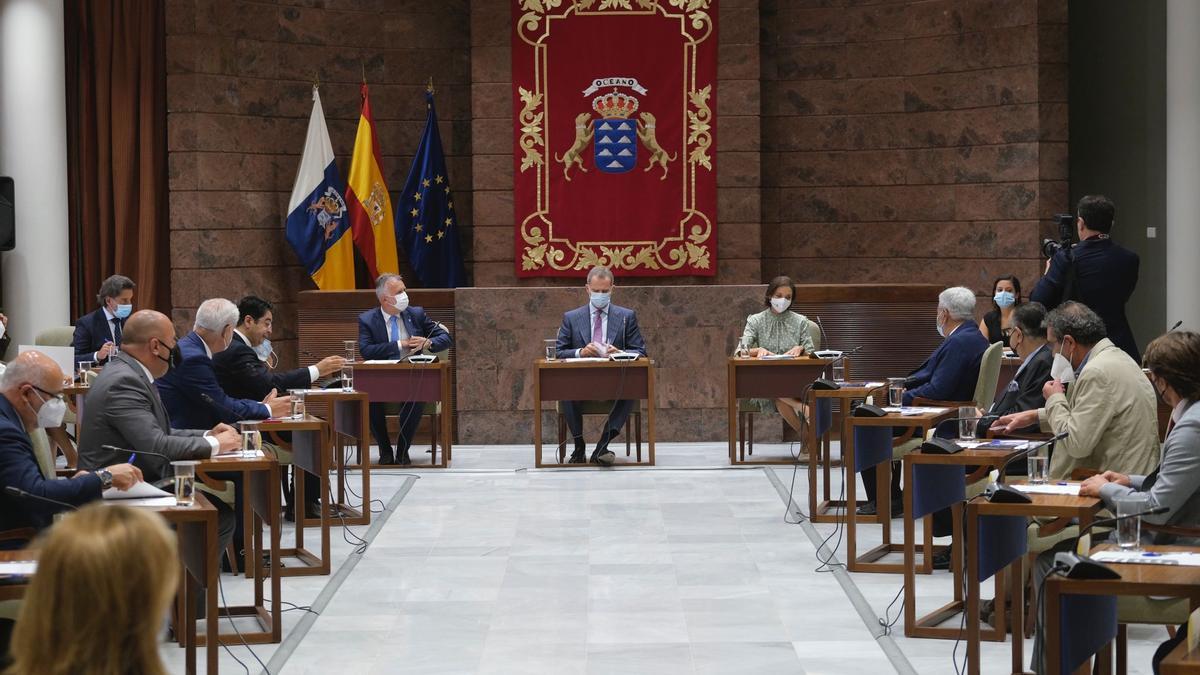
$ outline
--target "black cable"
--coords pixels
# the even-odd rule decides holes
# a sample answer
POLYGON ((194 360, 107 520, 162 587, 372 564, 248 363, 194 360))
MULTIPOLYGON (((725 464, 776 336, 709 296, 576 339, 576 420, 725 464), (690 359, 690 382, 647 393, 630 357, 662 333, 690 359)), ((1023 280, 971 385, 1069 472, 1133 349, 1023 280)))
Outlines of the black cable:
POLYGON ((893 628, 903 615, 903 612, 898 612, 894 618, 890 617, 890 611, 897 601, 901 598, 905 591, 903 584, 898 590, 895 596, 885 609, 884 616, 878 619, 879 623, 883 628, 882 636, 890 635, 893 628))
MULTIPOLYGON (((246 648, 267 674, 270 675, 270 672, 266 665, 258 656, 245 640, 237 626, 233 616, 226 611, 226 617, 238 638, 242 646, 246 648)), ((243 667, 244 671, 249 675, 249 670, 245 663, 236 657, 229 646, 224 644, 218 637, 218 641, 221 645, 232 658, 243 667)), ((217 574, 217 580, 222 606, 228 608, 229 606, 224 593, 220 574, 217 574)), ((208 620, 214 620, 219 621, 219 616, 217 617, 208 617, 208 620)), ((255 572, 262 575, 263 571, 261 568, 255 572)))
MULTIPOLYGON (((789 489, 788 500, 785 506, 784 522, 788 524, 799 524, 811 519, 796 502, 794 496, 796 479, 800 464, 800 452, 793 452, 796 442, 795 440, 789 446, 788 452, 793 460, 793 469, 789 489), (792 522, 788 517, 794 503, 800 519, 792 522)), ((800 451, 803 452, 807 428, 810 423, 809 416, 818 414, 816 400, 814 399, 813 409, 800 418, 799 441, 801 445, 800 451)), ((799 400, 806 401, 812 388, 812 382, 803 390, 799 400)), ((809 462, 815 461, 816 448, 809 448, 809 462)), ((815 489, 813 485, 809 489, 815 489)))

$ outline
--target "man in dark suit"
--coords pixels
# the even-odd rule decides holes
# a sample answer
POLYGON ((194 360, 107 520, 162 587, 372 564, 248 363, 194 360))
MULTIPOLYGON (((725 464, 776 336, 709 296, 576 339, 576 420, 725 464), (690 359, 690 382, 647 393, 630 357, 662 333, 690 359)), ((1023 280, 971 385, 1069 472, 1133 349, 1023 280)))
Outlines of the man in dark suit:
POLYGON ((4 360, 7 349, 11 341, 11 336, 7 333, 8 318, 2 313, 0 313, 0 361, 4 360))
MULTIPOLYGON (((972 290, 962 287, 954 287, 943 290, 939 297, 936 319, 937 330, 945 339, 924 363, 906 379, 903 405, 912 405, 915 398, 950 401, 965 401, 973 399, 982 355, 989 345, 980 332, 974 317, 976 298, 972 290)), ((858 508, 859 515, 876 515, 876 473, 873 467, 861 472, 868 503, 858 508)), ((891 488, 893 517, 902 513, 902 494, 900 488, 900 472, 893 467, 891 488)))
MULTIPOLYGON (((359 350, 363 360, 397 360, 425 350, 438 353, 452 347, 452 338, 444 328, 430 319, 420 307, 409 306, 405 283, 399 275, 383 274, 376 281, 376 293, 381 307, 366 311, 359 316, 359 350)), ((379 465, 410 465, 409 448, 422 414, 424 403, 405 403, 400 405, 398 414, 400 426, 396 447, 397 455, 393 454, 386 423, 385 404, 373 403, 368 406, 371 432, 379 449, 379 465)))
MULTIPOLYGON (((634 310, 612 305, 610 301, 614 286, 614 276, 608 268, 597 265, 588 272, 585 287, 588 297, 588 304, 565 313, 557 337, 557 358, 602 357, 620 351, 646 356, 645 346, 634 310)), ((609 442, 619 434, 636 401, 620 400, 615 403, 589 461, 605 466, 612 466, 616 455, 608 449, 609 442)), ((575 446, 568 463, 579 464, 585 463, 586 444, 583 437, 581 403, 576 401, 562 401, 561 407, 575 446)))
MULTIPOLYGON (((1052 350, 1046 345, 1046 329, 1043 324, 1047 312, 1040 303, 1030 302, 1017 306, 1013 312, 1010 326, 1005 329, 1010 345, 1023 361, 1013 378, 1006 386, 1004 392, 993 404, 979 424, 978 435, 985 435, 992 422, 986 417, 1003 416, 1022 411, 1044 407, 1045 401, 1042 392, 1043 384, 1052 379, 1051 368, 1054 360, 1052 350)), ((1018 431, 1022 433, 1038 432, 1037 424, 1018 431)))
POLYGON ((262 400, 238 398, 227 395, 218 382, 213 357, 228 348, 233 339, 234 328, 238 321, 237 306, 225 298, 213 298, 203 302, 197 310, 193 331, 178 341, 180 362, 155 382, 173 426, 180 428, 209 428, 219 423, 234 424, 243 420, 258 420, 290 414, 290 396, 280 396, 273 389, 262 400))
MULTIPOLYGON (((270 395, 271 391, 284 392, 293 389, 307 389, 320 378, 339 372, 346 360, 340 356, 330 356, 311 366, 285 371, 274 370, 270 363, 272 355, 270 337, 273 327, 273 306, 267 301, 256 296, 246 296, 238 302, 239 322, 229 347, 213 355, 213 362, 218 382, 225 393, 234 398, 261 400, 270 395)), ((305 473, 306 517, 319 518, 320 481, 316 476, 305 473)), ((285 488, 285 519, 294 519, 293 492, 285 488)))
MULTIPOLYGON (((125 491, 142 479, 141 471, 123 460, 93 471, 80 471, 70 479, 47 479, 42 473, 35 455, 29 433, 35 429, 58 427, 67 407, 62 395, 64 377, 59 366, 51 359, 38 351, 26 351, 11 362, 0 379, 0 531, 24 528, 39 530, 49 526, 55 513, 101 498, 103 490, 114 486, 125 491), (6 490, 9 486, 43 499, 9 496, 6 490), (60 502, 70 506, 57 506, 42 499, 60 502)), ((0 549, 21 541, 0 542, 0 549)))
POLYGON ((132 312, 135 284, 130 278, 120 275, 112 275, 103 281, 96 299, 100 305, 98 309, 83 316, 76 322, 73 339, 76 364, 86 360, 98 364, 106 363, 116 347, 121 347, 122 341, 123 323, 132 312))
POLYGON ((1079 242, 1069 249, 1061 249, 1047 262, 1045 274, 1037 283, 1030 296, 1031 300, 1042 303, 1049 312, 1068 300, 1080 301, 1103 319, 1110 340, 1140 364, 1140 354, 1125 312, 1125 306, 1135 289, 1139 271, 1139 258, 1137 254, 1115 243, 1110 237, 1115 215, 1115 205, 1107 197, 1090 195, 1082 198, 1077 205, 1076 228, 1079 242))

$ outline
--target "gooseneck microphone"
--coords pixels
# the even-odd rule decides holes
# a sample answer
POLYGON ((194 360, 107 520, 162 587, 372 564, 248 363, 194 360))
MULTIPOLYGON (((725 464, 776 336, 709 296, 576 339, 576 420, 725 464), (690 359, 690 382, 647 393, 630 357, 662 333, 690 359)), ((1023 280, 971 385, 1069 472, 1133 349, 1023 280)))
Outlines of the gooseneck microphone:
POLYGON ((1086 533, 1096 526, 1112 524, 1128 519, 1167 513, 1170 509, 1166 506, 1159 506, 1133 514, 1128 514, 1094 521, 1080 531, 1075 539, 1070 551, 1059 552, 1054 555, 1054 569, 1067 578, 1074 579, 1116 579, 1121 578, 1119 574, 1106 565, 1086 555, 1077 554, 1078 543, 1086 533))
POLYGON ((989 502, 1000 503, 1031 503, 1032 499, 1026 494, 1004 483, 1004 477, 1009 466, 1015 461, 1023 458, 1044 447, 1069 437, 1069 431, 1064 431, 1047 440, 1019 451, 1010 456, 999 469, 996 481, 987 487, 984 493, 985 497, 989 502))
POLYGON ((7 486, 3 489, 7 495, 16 499, 37 501, 67 510, 77 510, 76 506, 71 504, 25 491, 15 486, 7 486))
MULTIPOLYGON (((827 378, 821 377, 814 381, 812 387, 816 390, 835 390, 841 388, 841 384, 827 378)), ((823 376, 827 368, 831 368, 838 363, 844 360, 849 356, 856 353, 864 347, 860 345, 843 352, 829 362, 821 371, 823 376)))
POLYGON ((1183 324, 1183 320, 1179 320, 1172 326, 1171 327, 1167 332, 1173 332, 1183 324))
MULTIPOLYGON (((936 437, 922 442, 919 451, 925 454, 954 454, 962 451, 964 447, 947 438, 936 437)), ((958 416, 945 419, 935 424, 933 429, 935 433, 944 424, 952 422, 971 421, 976 421, 983 418, 979 416, 958 416)))

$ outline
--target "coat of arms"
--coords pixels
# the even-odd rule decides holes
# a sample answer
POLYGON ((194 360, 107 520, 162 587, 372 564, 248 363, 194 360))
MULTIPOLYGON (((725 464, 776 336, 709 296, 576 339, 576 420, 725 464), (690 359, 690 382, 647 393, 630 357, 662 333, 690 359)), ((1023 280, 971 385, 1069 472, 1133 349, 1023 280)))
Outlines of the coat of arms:
POLYGON ((346 205, 342 197, 334 187, 329 186, 324 193, 307 207, 308 212, 315 213, 317 221, 316 225, 324 231, 324 240, 328 241, 336 231, 344 218, 346 211, 346 205))
MULTIPOLYGON (((555 160, 563 165, 564 178, 569 181, 572 165, 584 172, 588 170, 582 160, 589 142, 593 145, 594 166, 604 173, 617 174, 628 172, 637 165, 639 139, 650 154, 650 160, 645 167, 646 172, 659 165, 663 172, 660 180, 665 180, 669 172, 668 164, 678 159, 678 155, 671 155, 660 146, 656 137, 656 121, 654 115, 648 112, 640 113, 640 119, 633 118, 639 107, 639 100, 632 95, 619 92, 614 88, 612 92, 592 98, 592 108, 600 118, 593 118, 591 113, 582 113, 576 116, 574 142, 562 155, 555 154, 555 160)), ((634 88, 644 94, 646 90, 637 85, 635 80, 629 80, 634 88)), ((585 91, 585 95, 594 92, 595 86, 585 91)), ((614 77, 609 82, 622 81, 614 77)))

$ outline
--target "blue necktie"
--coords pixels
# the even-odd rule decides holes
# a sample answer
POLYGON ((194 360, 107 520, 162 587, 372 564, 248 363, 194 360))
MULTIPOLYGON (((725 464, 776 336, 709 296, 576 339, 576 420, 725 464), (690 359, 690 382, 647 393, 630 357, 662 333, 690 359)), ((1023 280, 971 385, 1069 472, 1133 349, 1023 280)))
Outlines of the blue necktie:
POLYGON ((389 318, 390 330, 390 337, 392 342, 397 342, 400 338, 400 334, 397 316, 393 315, 389 318))

